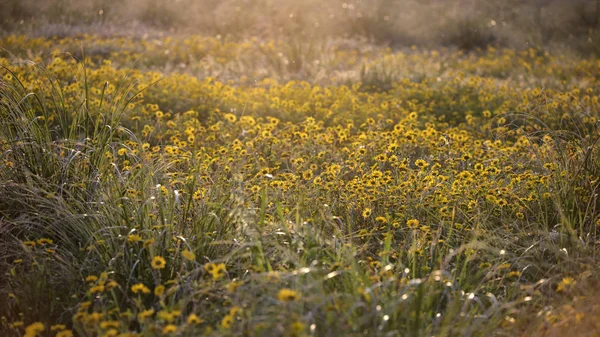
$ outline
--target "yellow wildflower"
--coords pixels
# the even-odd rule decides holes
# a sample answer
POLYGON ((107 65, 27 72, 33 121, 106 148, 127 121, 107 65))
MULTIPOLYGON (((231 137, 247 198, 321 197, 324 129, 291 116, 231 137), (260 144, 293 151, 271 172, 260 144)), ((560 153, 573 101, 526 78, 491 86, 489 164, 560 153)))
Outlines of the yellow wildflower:
POLYGON ((411 229, 416 229, 419 225, 419 221, 415 219, 411 219, 407 221, 407 227, 411 229))
POLYGON ((165 290, 165 286, 163 285, 157 285, 154 290, 154 294, 157 296, 162 296, 164 294, 165 290))
POLYGON ((204 321, 196 315, 192 313, 192 314, 189 315, 187 319, 187 324, 193 325, 197 325, 202 323, 204 321))
POLYGON ((283 302, 291 302, 299 300, 301 297, 299 293, 291 289, 285 288, 279 291, 278 295, 278 299, 283 302))
POLYGON ((155 256, 153 259, 151 264, 153 269, 161 269, 165 268, 166 264, 166 260, 163 257, 159 256, 155 256))
POLYGON ((369 217, 372 213, 372 212, 371 208, 365 208, 362 213, 363 218, 365 218, 365 219, 369 217))
POLYGON ((141 293, 139 292, 146 294, 150 293, 150 289, 143 284, 141 283, 139 283, 132 286, 131 287, 132 292, 135 293, 141 293))
POLYGON ((184 250, 182 253, 182 255, 186 260, 190 261, 194 261, 196 257, 194 253, 192 251, 188 250, 184 250))
POLYGON ((557 292, 561 292, 567 290, 569 290, 577 283, 575 279, 571 277, 566 277, 561 280, 557 287, 557 292))
POLYGON ((151 317, 155 313, 154 309, 147 309, 149 310, 140 311, 142 312, 138 313, 138 320, 142 321, 146 319, 147 318, 151 317))
POLYGON ((162 332, 163 334, 167 334, 172 333, 177 331, 177 326, 172 324, 168 324, 170 325, 165 326, 162 332))
POLYGON ((35 322, 26 327, 24 337, 34 337, 36 336, 45 330, 45 327, 43 323, 39 322, 35 322))

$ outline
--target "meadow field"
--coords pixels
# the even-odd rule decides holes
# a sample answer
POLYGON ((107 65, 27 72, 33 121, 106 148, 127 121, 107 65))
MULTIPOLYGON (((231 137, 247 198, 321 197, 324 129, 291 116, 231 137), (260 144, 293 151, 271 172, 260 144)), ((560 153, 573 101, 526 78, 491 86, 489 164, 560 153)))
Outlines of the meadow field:
MULTIPOLYGON (((261 11, 274 1, 198 2, 186 12, 176 6, 191 6, 189 1, 144 0, 146 11, 95 7, 98 2, 53 1, 54 5, 34 13, 35 1, 6 1, 0 34, 0 335, 9 337, 258 336, 600 336, 600 195, 600 1, 583 1, 558 25, 551 15, 568 12, 558 5, 542 12, 534 26, 510 25, 523 17, 504 16, 445 16, 426 31, 415 21, 444 12, 443 1, 413 2, 414 14, 394 17, 403 1, 379 0, 375 12, 362 2, 308 1, 298 8, 286 0, 267 17, 261 11), (342 13, 331 16, 328 5, 342 13)), ((513 14, 524 9, 505 2, 513 14)))

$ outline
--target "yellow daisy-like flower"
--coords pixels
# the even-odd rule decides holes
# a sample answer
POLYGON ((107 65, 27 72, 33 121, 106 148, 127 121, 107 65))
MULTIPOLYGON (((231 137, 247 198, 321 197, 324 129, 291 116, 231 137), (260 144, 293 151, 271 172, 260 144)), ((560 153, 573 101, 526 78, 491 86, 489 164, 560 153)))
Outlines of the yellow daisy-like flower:
POLYGON ((375 220, 379 223, 384 224, 386 224, 388 222, 386 218, 382 216, 377 216, 375 220))
POLYGON ((571 277, 566 277, 561 280, 557 287, 557 292, 560 292, 571 289, 576 283, 577 283, 575 279, 571 277))
POLYGON ((86 282, 88 282, 92 283, 98 280, 98 277, 94 275, 90 275, 86 277, 86 282))
POLYGON ((176 318, 180 316, 181 312, 177 310, 175 311, 170 312, 166 310, 162 310, 158 312, 157 317, 160 319, 170 323, 174 321, 176 318))
POLYGON ((407 227, 411 229, 416 229, 419 225, 419 221, 415 219, 411 219, 407 221, 407 227))
POLYGON ((120 322, 118 321, 104 321, 100 323, 100 326, 101 328, 106 330, 110 328, 117 328, 120 326, 120 322))
POLYGON ((127 241, 131 243, 133 243, 137 242, 142 241, 142 240, 141 236, 133 234, 132 234, 128 236, 127 241))
POLYGON ((230 328, 233 322, 234 318, 234 317, 230 315, 226 315, 222 320, 221 325, 223 328, 228 329, 230 328))
POLYGON ((285 288, 279 291, 278 295, 278 299, 283 302, 291 302, 299 300, 302 296, 297 292, 291 289, 285 288))
POLYGON ((204 322, 204 321, 195 314, 194 315, 193 313, 189 315, 187 319, 187 324, 194 325, 198 325, 204 322))
POLYGON ((363 218, 365 218, 365 219, 369 217, 372 213, 372 212, 371 208, 365 208, 362 213, 363 218))
POLYGON ((313 177, 313 171, 310 169, 306 170, 302 173, 303 180, 311 180, 313 177))
POLYGON ((165 286, 163 285, 157 285, 154 290, 154 294, 157 296, 162 296, 164 294, 165 290, 165 286))
POLYGON ((57 324, 52 326, 51 325, 50 330, 54 332, 55 331, 61 331, 66 329, 66 326, 62 324, 57 324))
POLYGON ((224 115, 225 119, 231 123, 232 123, 236 122, 237 118, 234 114, 228 113, 224 115))
POLYGON ((102 284, 99 284, 90 288, 90 293, 94 294, 95 293, 100 293, 104 292, 105 288, 106 287, 102 284))
POLYGON ((418 159, 415 161, 415 165, 421 169, 424 169, 430 165, 424 160, 422 159, 418 159))
POLYGON ((195 254, 191 251, 187 250, 185 250, 182 252, 182 256, 187 260, 190 261, 194 261, 196 258, 195 254))
POLYGON ((43 323, 39 322, 35 322, 26 327, 25 332, 25 337, 34 337, 36 336, 45 330, 45 327, 43 323))
POLYGON ((151 264, 153 269, 161 269, 165 268, 166 264, 166 260, 163 257, 159 256, 155 256, 153 259, 151 264))
POLYGON ((118 283, 116 282, 117 281, 112 280, 108 281, 106 285, 105 284, 106 290, 110 290, 115 288, 118 287, 118 283))
POLYGON ((150 293, 150 289, 143 284, 141 283, 139 283, 132 286, 131 287, 132 292, 135 293, 142 293, 146 294, 150 293))
POLYGON ((204 269, 210 273, 212 275, 213 279, 218 279, 222 278, 225 274, 226 270, 225 264, 222 263, 218 264, 211 263, 207 263, 204 267, 204 269))
POLYGON ((162 332, 163 334, 167 334, 172 333, 177 331, 177 326, 173 324, 168 324, 170 325, 165 326, 162 332))
POLYGON ((138 320, 142 321, 146 319, 147 318, 151 317, 155 313, 154 309, 149 309, 143 311, 138 314, 138 320))

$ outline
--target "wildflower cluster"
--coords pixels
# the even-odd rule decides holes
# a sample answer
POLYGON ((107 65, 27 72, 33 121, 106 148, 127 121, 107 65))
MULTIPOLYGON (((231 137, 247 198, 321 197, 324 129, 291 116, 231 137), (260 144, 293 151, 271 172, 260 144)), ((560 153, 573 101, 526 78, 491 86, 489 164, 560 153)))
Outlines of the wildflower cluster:
POLYGON ((285 46, 285 42, 222 43, 206 37, 144 41, 86 36, 82 41, 110 49, 109 56, 91 55, 80 61, 61 53, 73 49, 73 41, 7 36, 0 42, 9 50, 31 49, 47 57, 43 67, 4 54, 0 71, 0 196, 0 212, 8 234, 0 245, 8 272, 1 285, 0 312, 9 335, 95 336, 198 335, 349 335, 359 333, 443 334, 484 323, 491 328, 513 326, 519 314, 537 309, 540 316, 555 317, 541 303, 553 296, 572 296, 584 279, 596 277, 586 254, 597 244, 599 171, 600 67, 598 60, 571 59, 539 52, 489 49, 472 54, 447 51, 334 51, 329 63, 319 64, 332 74, 359 67, 400 69, 389 86, 354 78, 334 78, 314 83, 292 78, 301 71, 267 63, 267 74, 258 74, 261 64, 235 69, 261 52, 265 60, 285 46), (183 65, 172 73, 156 71, 167 64, 183 65))

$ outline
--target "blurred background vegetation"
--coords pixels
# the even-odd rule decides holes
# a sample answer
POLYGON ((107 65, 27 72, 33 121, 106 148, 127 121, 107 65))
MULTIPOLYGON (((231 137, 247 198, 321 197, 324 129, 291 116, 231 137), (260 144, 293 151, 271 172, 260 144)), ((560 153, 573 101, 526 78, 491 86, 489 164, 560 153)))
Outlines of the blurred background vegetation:
POLYGON ((586 56, 600 56, 600 0, 509 0, 493 1, 471 0, 306 0, 302 1, 280 0, 135 0, 129 1, 107 0, 3 0, 0 6, 0 34, 23 33, 33 35, 65 37, 87 33, 114 35, 124 34, 142 37, 147 34, 204 34, 230 39, 242 39, 252 36, 272 38, 289 38, 310 40, 328 38, 366 38, 371 42, 396 48, 411 45, 427 47, 445 46, 472 50, 490 45, 520 49, 533 48, 563 52, 570 51, 586 56))

